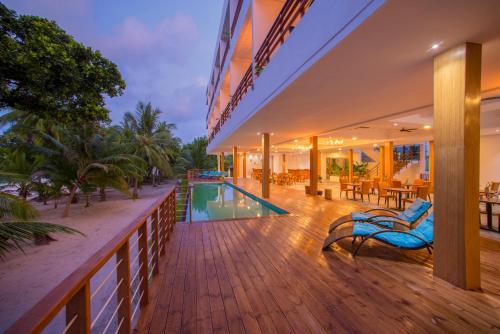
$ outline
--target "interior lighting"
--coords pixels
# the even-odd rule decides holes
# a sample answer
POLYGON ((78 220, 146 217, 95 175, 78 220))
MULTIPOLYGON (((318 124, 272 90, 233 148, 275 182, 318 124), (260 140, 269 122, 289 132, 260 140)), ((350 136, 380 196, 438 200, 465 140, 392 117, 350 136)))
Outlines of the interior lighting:
POLYGON ((355 141, 357 140, 357 137, 352 137, 352 140, 355 141))
POLYGON ((431 125, 424 125, 424 127, 423 128, 427 130, 430 129, 431 129, 431 125))
POLYGON ((393 123, 393 126, 398 126, 398 123, 393 123))

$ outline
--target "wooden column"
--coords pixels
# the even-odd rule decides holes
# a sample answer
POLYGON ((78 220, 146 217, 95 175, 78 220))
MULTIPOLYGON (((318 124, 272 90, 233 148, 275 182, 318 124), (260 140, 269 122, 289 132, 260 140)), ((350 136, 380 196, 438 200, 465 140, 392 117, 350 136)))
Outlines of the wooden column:
POLYGON ((434 275, 462 288, 469 289, 480 289, 480 263, 479 208, 478 204, 479 192, 480 105, 481 97, 481 44, 465 43, 434 57, 434 130, 435 152, 435 232, 434 275))
POLYGON ((237 148, 235 145, 233 148, 233 184, 237 185, 238 173, 238 153, 237 148))
POLYGON ((380 152, 380 163, 379 168, 381 180, 384 181, 385 179, 385 148, 384 146, 380 146, 379 149, 380 149, 379 154, 380 152))
POLYGON ((434 172, 435 174, 434 167, 434 160, 435 152, 434 145, 434 141, 430 141, 429 144, 429 180, 431 183, 431 189, 434 189, 434 172))
POLYGON ((270 176, 269 172, 270 166, 270 146, 269 133, 263 133, 262 136, 262 198, 269 198, 270 194, 270 176))
POLYGON ((246 151, 244 154, 243 152, 242 159, 242 177, 246 179, 247 171, 246 163, 247 157, 246 151))
POLYGON ((123 323, 120 329, 119 333, 130 333, 132 329, 132 321, 131 316, 132 312, 131 297, 131 292, 130 285, 131 287, 130 268, 130 248, 128 240, 118 251, 116 255, 116 262, 122 261, 121 262, 117 269, 116 273, 117 282, 123 281, 117 291, 117 295, 118 301, 124 299, 118 311, 118 319, 124 318, 123 323))
POLYGON ((221 171, 224 171, 225 168, 224 163, 225 162, 224 159, 224 152, 221 152, 220 155, 220 165, 221 171))
POLYGON ((145 307, 149 302, 149 286, 148 282, 149 278, 148 243, 148 233, 147 222, 145 221, 138 230, 137 234, 139 239, 138 242, 138 247, 139 267, 140 265, 139 274, 140 280, 143 279, 139 286, 140 291, 143 295, 140 301, 141 308, 145 307))
POLYGON ((384 158, 385 163, 384 168, 384 174, 387 180, 388 179, 392 179, 394 174, 394 154, 393 143, 394 142, 390 141, 384 144, 384 152, 385 160, 384 158))
POLYGON ((90 283, 88 282, 73 297, 66 306, 66 324, 72 323, 67 332, 73 334, 85 334, 90 333, 91 320, 90 299, 90 283))
POLYGON ((349 149, 348 156, 349 174, 349 182, 353 182, 353 178, 354 174, 353 167, 354 163, 353 162, 353 149, 349 149))
POLYGON ((310 138, 310 194, 313 195, 317 195, 318 187, 318 136, 314 136, 310 138))
POLYGON ((217 169, 220 173, 221 169, 221 159, 220 154, 217 154, 217 169))
POLYGON ((287 172, 286 163, 286 155, 284 152, 282 155, 282 173, 286 174, 285 173, 287 172))

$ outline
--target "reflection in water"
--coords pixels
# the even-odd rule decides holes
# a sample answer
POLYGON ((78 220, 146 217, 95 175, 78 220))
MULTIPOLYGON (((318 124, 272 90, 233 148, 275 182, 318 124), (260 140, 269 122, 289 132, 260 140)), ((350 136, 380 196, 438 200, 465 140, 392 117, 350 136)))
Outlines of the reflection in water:
POLYGON ((192 201, 193 205, 192 209, 193 221, 212 220, 226 219, 230 218, 257 217, 276 215, 279 214, 272 209, 253 199, 236 189, 226 184, 218 183, 195 183, 193 187, 193 192, 192 201))

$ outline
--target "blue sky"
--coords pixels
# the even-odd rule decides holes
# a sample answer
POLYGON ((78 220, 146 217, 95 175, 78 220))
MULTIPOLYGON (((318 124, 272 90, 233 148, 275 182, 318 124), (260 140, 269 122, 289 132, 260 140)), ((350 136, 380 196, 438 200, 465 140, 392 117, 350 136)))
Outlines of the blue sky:
POLYGON ((205 91, 210 72, 223 0, 2 0, 5 5, 21 14, 37 15, 54 20, 77 40, 85 44, 101 51, 103 55, 117 64, 127 85, 124 95, 107 101, 113 122, 118 123, 126 111, 133 111, 138 100, 151 102, 163 111, 163 120, 178 125, 177 135, 185 142, 197 136, 205 135, 205 91))

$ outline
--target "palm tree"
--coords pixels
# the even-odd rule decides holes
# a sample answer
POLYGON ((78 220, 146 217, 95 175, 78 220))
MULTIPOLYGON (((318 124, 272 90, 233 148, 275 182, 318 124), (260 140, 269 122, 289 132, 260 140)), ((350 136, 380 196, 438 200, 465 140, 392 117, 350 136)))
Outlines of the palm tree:
POLYGON ((45 160, 40 169, 54 184, 61 184, 70 189, 70 195, 63 216, 67 218, 72 203, 79 189, 88 196, 98 186, 109 186, 124 193, 128 194, 128 184, 125 177, 139 175, 143 169, 141 160, 132 155, 109 149, 104 138, 91 127, 84 126, 78 129, 61 129, 61 139, 59 140, 47 134, 42 135, 46 145, 38 147, 40 153, 45 156, 45 160))
POLYGON ((204 137, 200 137, 194 138, 192 142, 185 145, 184 150, 184 156, 190 163, 190 168, 201 169, 207 169, 215 167, 216 161, 213 156, 208 156, 206 152, 206 148, 209 143, 205 135, 204 137))
MULTIPOLYGON (((159 121, 162 111, 158 108, 153 108, 151 103, 138 102, 135 113, 126 112, 122 124, 122 132, 128 139, 132 148, 132 153, 141 158, 147 163, 147 174, 151 176, 153 186, 156 186, 156 176, 158 171, 167 176, 172 174, 171 162, 177 153, 180 141, 172 135, 171 131, 176 128, 174 124, 159 121)), ((135 178, 134 191, 134 196, 137 196, 137 188, 139 179, 135 178)))
POLYGON ((61 225, 34 221, 33 219, 37 218, 37 212, 28 202, 16 196, 8 194, 4 192, 0 192, 0 257, 4 257, 7 252, 14 248, 22 249, 22 245, 34 240, 42 236, 47 237, 49 233, 57 232, 70 233, 81 233, 74 229, 61 225))

